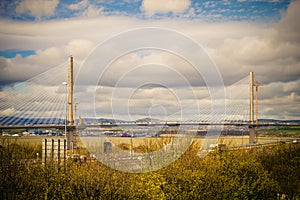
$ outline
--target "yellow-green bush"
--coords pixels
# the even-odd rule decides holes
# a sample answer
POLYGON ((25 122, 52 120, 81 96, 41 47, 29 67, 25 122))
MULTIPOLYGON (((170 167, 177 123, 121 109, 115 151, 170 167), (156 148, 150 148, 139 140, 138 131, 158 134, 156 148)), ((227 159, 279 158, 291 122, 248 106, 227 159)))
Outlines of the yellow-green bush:
POLYGON ((300 144, 281 144, 272 149, 266 148, 254 149, 250 151, 246 150, 213 152, 201 159, 197 155, 198 148, 194 145, 175 162, 167 167, 157 171, 148 173, 134 174, 117 171, 108 167, 96 161, 89 161, 85 163, 76 163, 69 161, 58 171, 58 166, 53 165, 45 166, 38 164, 26 164, 25 160, 33 158, 32 151, 36 151, 40 148, 27 145, 16 146, 14 143, 7 145, 2 145, 0 157, 0 168, 1 172, 0 183, 0 199, 144 199, 258 199, 276 199, 278 195, 284 195, 290 199, 300 199, 299 183, 300 149, 300 144))

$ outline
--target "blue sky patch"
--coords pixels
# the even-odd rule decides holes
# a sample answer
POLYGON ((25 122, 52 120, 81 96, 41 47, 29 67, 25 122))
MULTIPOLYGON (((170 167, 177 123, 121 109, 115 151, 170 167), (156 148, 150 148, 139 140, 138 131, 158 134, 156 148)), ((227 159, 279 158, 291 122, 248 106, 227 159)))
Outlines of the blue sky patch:
POLYGON ((5 51, 0 51, 0 56, 3 57, 8 58, 12 58, 16 57, 17 54, 21 55, 23 57, 27 57, 31 55, 35 55, 35 51, 33 50, 3 50, 5 51))
POLYGON ((71 18, 79 16, 90 6, 92 6, 96 9, 103 8, 101 15, 108 16, 129 16, 144 19, 180 18, 197 19, 202 19, 206 21, 261 21, 266 22, 279 20, 281 11, 286 10, 291 1, 292 0, 280 0, 276 1, 266 0, 203 0, 191 0, 191 3, 189 7, 185 12, 179 13, 174 13, 170 12, 164 13, 156 13, 152 16, 148 16, 142 8, 142 0, 134 0, 130 1, 126 0, 114 0, 104 1, 92 0, 74 1, 69 0, 65 1, 60 1, 56 7, 53 15, 39 17, 39 19, 29 13, 17 13, 16 10, 21 1, 1 1, 0 6, 0 18, 6 18, 14 20, 28 21, 41 20, 47 20, 71 18), (80 4, 76 10, 69 8, 69 5, 80 4))

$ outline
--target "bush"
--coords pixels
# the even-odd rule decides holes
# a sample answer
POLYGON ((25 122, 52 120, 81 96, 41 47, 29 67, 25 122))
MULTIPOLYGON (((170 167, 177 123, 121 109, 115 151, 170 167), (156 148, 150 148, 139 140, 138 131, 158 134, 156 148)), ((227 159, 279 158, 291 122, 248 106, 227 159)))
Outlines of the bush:
POLYGON ((136 174, 124 173, 107 167, 99 162, 92 160, 85 163, 76 163, 69 161, 65 162, 65 167, 61 166, 59 172, 57 164, 46 166, 26 162, 34 157, 33 153, 41 147, 9 143, 1 146, 1 162, 0 193, 1 199, 276 199, 278 194, 283 195, 290 199, 299 199, 299 180, 300 174, 299 165, 300 149, 299 144, 288 144, 276 146, 272 149, 262 148, 247 150, 213 152, 204 158, 197 157, 198 146, 194 144, 176 161, 167 167, 155 172, 136 174))

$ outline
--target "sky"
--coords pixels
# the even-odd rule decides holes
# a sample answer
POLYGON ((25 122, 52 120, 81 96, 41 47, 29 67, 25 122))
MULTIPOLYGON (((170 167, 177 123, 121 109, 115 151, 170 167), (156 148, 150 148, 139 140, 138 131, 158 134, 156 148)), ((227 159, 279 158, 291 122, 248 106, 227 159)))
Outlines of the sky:
MULTIPOLYGON (((246 98, 240 97, 246 88, 242 87, 231 90, 230 85, 234 84, 248 75, 251 70, 255 75, 255 82, 260 82, 259 91, 260 118, 287 119, 300 119, 300 23, 296 21, 300 18, 300 1, 272 0, 166 0, 162 1, 154 0, 93 0, 72 1, 52 0, 20 0, 18 1, 0 1, 0 87, 4 97, 7 89, 15 84, 29 79, 65 63, 71 53, 83 73, 87 68, 86 64, 105 41, 115 41, 115 37, 134 30, 151 27, 164 30, 170 30, 190 39, 199 45, 217 69, 227 90, 227 96, 233 99, 239 97, 234 103, 247 104, 246 98)), ((112 108, 118 113, 117 117, 122 118, 130 112, 130 119, 135 119, 145 115, 156 117, 161 117, 157 113, 168 115, 177 111, 185 106, 198 103, 212 93, 207 88, 208 84, 203 74, 198 74, 187 61, 167 51, 155 49, 145 49, 126 53, 113 62, 101 77, 95 77, 99 81, 96 90, 87 86, 77 87, 78 97, 83 110, 86 93, 91 90, 94 94, 93 98, 98 102, 96 109, 97 117, 111 117, 112 108)), ((197 55, 194 49, 184 45, 184 53, 191 55, 191 59, 196 59, 197 55)), ((154 38, 148 33, 127 40, 135 43, 140 38, 145 40, 154 38)), ((89 75, 83 76, 84 81, 92 80, 88 76, 94 76, 91 70, 89 75)), ((109 55, 119 47, 115 47, 103 54, 109 55)), ((174 45, 179 45, 180 41, 173 41, 174 45)))

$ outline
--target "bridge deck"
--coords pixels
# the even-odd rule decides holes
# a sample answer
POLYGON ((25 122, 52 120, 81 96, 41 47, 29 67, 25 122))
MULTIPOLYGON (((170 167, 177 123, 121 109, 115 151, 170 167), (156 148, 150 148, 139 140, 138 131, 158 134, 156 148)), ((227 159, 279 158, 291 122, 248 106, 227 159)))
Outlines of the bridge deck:
POLYGON ((30 128, 28 129, 35 128, 50 128, 63 129, 67 128, 67 130, 71 130, 76 128, 81 129, 89 127, 101 127, 105 128, 112 127, 122 127, 143 126, 247 126, 255 127, 276 126, 300 126, 299 124, 289 123, 260 123, 259 125, 248 123, 250 122, 228 122, 230 123, 224 122, 184 122, 178 123, 180 122, 176 123, 131 123, 109 124, 97 124, 75 125, 66 125, 68 126, 61 124, 46 124, 24 125, 18 125, 0 126, 0 129, 23 129, 30 128))

